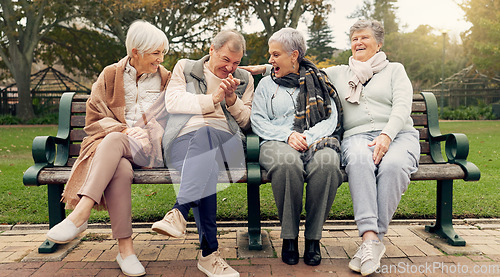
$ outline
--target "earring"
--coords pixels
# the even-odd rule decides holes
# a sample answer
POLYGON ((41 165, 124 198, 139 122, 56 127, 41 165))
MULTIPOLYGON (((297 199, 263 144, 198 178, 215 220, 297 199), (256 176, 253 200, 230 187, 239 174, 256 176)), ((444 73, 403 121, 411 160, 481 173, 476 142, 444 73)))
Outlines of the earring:
POLYGON ((292 69, 295 69, 295 65, 293 63, 292 65, 292 69))

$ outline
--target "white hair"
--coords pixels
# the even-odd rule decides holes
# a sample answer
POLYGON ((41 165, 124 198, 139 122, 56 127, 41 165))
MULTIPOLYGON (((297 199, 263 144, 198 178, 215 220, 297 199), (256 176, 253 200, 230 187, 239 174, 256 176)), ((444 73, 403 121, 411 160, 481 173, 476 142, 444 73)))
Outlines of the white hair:
POLYGON ((269 39, 268 43, 277 42, 281 44, 284 50, 290 54, 294 51, 297 50, 299 54, 297 59, 299 63, 304 59, 307 48, 304 37, 300 32, 295 29, 288 27, 286 27, 274 33, 269 39))
POLYGON ((126 42, 127 55, 132 58, 132 49, 137 49, 139 54, 143 55, 146 53, 150 53, 163 46, 165 53, 169 51, 169 44, 168 39, 164 32, 155 26, 146 21, 140 20, 135 20, 130 26, 127 33, 126 42))

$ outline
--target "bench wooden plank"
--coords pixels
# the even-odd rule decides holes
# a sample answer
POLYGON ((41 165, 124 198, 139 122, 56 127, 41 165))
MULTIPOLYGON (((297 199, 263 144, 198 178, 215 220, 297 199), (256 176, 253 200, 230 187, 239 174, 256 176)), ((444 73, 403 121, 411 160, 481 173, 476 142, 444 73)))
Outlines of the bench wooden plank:
MULTIPOLYGON (((465 177, 462 169, 458 165, 450 164, 421 164, 418 171, 412 175, 412 180, 438 180, 461 179, 465 177)), ((180 179, 180 175, 178 171, 174 170, 168 170, 165 168, 155 168, 151 169, 135 169, 133 183, 136 184, 165 184, 178 183, 180 179)), ((57 168, 47 168, 41 171, 38 177, 40 182, 46 184, 65 184, 69 178, 71 167, 59 167, 57 168)), ((234 175, 243 176, 235 183, 247 183, 247 177, 246 170, 236 169, 232 171, 234 175)), ((227 175, 225 171, 221 171, 219 174, 219 183, 227 183, 228 181, 227 175)), ((262 169, 262 182, 267 183, 271 182, 266 177, 266 171, 262 169)), ((344 182, 347 182, 347 176, 343 170, 344 182)))
POLYGON ((74 128, 81 128, 85 127, 85 115, 73 115, 75 116, 71 116, 71 127, 74 128))
POLYGON ((72 113, 85 113, 86 111, 86 102, 73 102, 72 105, 72 113))

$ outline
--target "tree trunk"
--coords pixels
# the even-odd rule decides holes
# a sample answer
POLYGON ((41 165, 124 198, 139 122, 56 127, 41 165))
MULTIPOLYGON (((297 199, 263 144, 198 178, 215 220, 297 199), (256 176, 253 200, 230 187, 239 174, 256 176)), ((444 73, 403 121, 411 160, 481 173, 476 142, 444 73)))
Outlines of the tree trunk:
POLYGON ((28 65, 21 62, 16 66, 14 76, 18 90, 18 99, 19 101, 16 112, 16 115, 23 120, 29 120, 35 118, 34 110, 32 103, 30 85, 31 65, 32 64, 28 65))

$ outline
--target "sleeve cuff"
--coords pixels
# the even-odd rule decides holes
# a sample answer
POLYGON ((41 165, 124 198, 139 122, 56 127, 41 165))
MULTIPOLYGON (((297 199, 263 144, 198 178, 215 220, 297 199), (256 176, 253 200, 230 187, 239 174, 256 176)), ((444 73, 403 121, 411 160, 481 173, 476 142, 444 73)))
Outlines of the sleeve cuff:
POLYGON ((265 76, 269 76, 271 73, 272 68, 273 66, 269 64, 265 64, 266 69, 264 73, 261 75, 265 76))
POLYGON ((227 103, 226 106, 227 110, 232 114, 234 113, 232 112, 236 112, 241 111, 244 105, 242 100, 238 97, 237 98, 235 102, 232 106, 227 106, 227 103))

